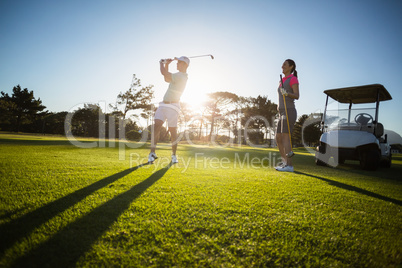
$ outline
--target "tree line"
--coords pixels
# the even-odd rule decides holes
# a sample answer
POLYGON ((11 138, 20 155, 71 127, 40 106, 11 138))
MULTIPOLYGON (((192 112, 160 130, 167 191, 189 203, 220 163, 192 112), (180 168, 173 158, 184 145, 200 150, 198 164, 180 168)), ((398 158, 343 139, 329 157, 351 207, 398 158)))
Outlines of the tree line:
MULTIPOLYGON (((40 98, 36 99, 33 92, 18 85, 14 87, 11 95, 1 92, 0 99, 0 130, 7 131, 65 135, 69 134, 82 137, 125 138, 132 140, 139 140, 145 132, 149 134, 152 130, 153 115, 156 108, 152 103, 154 95, 153 85, 142 86, 140 79, 133 75, 133 79, 129 89, 119 93, 114 104, 109 105, 111 112, 105 113, 98 104, 87 104, 71 112, 53 112, 47 111, 40 98), (146 126, 140 126, 139 120, 146 121, 146 126), (66 120, 69 116, 72 120, 66 120)), ((237 143, 267 144, 272 146, 275 130, 275 121, 277 117, 277 105, 266 96, 248 97, 243 97, 230 92, 215 92, 208 94, 208 99, 201 107, 199 111, 194 111, 187 103, 181 103, 181 113, 179 117, 179 133, 184 134, 193 141, 226 143, 230 141, 237 143)), ((301 145, 303 139, 311 146, 318 142, 320 134, 319 115, 303 115, 298 118, 292 136, 293 145, 301 145), (314 123, 306 125, 309 120, 314 123)), ((170 140, 168 132, 165 127, 161 132, 161 140, 170 140)))

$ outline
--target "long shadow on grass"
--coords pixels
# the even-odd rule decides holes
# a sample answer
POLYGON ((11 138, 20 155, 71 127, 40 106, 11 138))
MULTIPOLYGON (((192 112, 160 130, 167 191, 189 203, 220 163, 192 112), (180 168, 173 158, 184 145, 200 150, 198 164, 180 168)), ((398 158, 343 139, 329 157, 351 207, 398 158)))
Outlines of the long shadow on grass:
MULTIPOLYGON (((65 138, 57 139, 46 139, 46 137, 43 138, 45 139, 37 139, 39 140, 32 139, 26 138, 28 139, 14 139, 0 138, 0 144, 14 145, 29 146, 73 146, 73 145, 70 141, 65 138)), ((82 140, 78 139, 78 140, 82 145, 86 144, 89 146, 90 144, 95 142, 99 142, 99 140, 82 140)), ((110 141, 106 140, 102 142, 104 142, 106 148, 111 147, 120 146, 118 145, 120 141, 115 141, 113 142, 114 146, 109 146, 110 141)))
MULTIPOLYGON (((59 139, 61 140, 56 139, 52 139, 46 140, 47 139, 40 140, 42 139, 34 140, 27 138, 29 139, 22 139, 23 136, 21 136, 21 139, 12 139, 0 138, 0 144, 20 145, 31 146, 48 146, 52 145, 59 146, 65 146, 72 145, 70 141, 66 139, 59 139)), ((82 141, 82 143, 89 143, 92 141, 82 141)))
POLYGON ((143 166, 147 165, 149 164, 143 164, 123 171, 100 180, 88 186, 78 190, 61 198, 47 204, 14 220, 1 225, 0 226, 0 258, 4 253, 4 252, 16 242, 31 233, 32 231, 48 221, 60 213, 79 202, 96 191, 118 180, 143 166))
POLYGON ((402 201, 384 196, 381 195, 373 192, 369 191, 353 186, 339 182, 330 179, 317 176, 301 172, 295 171, 294 173, 307 176, 321 180, 326 182, 336 187, 366 195, 372 197, 401 206, 402 205, 402 201))
POLYGON ((161 179, 172 165, 172 162, 165 167, 154 173, 150 177, 123 193, 115 197, 96 208, 84 216, 69 224, 62 230, 30 252, 16 261, 13 266, 17 267, 74 267, 79 258, 85 254, 102 234, 107 231, 110 227, 129 206, 137 198, 156 182, 161 179))
POLYGON ((400 182, 402 181, 401 175, 402 171, 402 166, 394 163, 392 164, 391 168, 379 167, 379 169, 373 172, 374 171, 363 170, 360 168, 359 163, 348 162, 350 163, 345 163, 338 166, 337 169, 342 171, 349 172, 356 174, 367 175, 371 177, 375 177, 375 178, 391 180, 393 181, 400 182))

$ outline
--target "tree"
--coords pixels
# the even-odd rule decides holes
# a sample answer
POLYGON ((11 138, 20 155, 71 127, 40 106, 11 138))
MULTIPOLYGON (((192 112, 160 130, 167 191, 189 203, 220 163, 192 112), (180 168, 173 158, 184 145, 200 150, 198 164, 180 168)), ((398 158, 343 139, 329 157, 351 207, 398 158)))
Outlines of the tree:
POLYGON ((141 139, 142 135, 142 131, 137 124, 137 123, 129 119, 126 125, 125 126, 125 135, 126 139, 133 141, 137 141, 141 139))
POLYGON ((308 115, 304 114, 299 117, 295 125, 292 135, 292 140, 293 144, 297 144, 302 145, 303 141, 310 146, 314 144, 318 143, 321 133, 320 126, 321 114, 312 114, 308 115))
POLYGON ((154 91, 152 89, 154 85, 150 85, 146 87, 142 87, 140 79, 139 80, 134 73, 132 81, 130 88, 124 93, 120 92, 118 96, 117 95, 117 100, 115 105, 109 105, 115 111, 121 111, 123 116, 123 120, 125 119, 129 111, 133 111, 139 109, 148 109, 153 96, 154 91))
MULTIPOLYGON (((244 116, 242 119, 242 125, 252 129, 255 132, 260 132, 261 128, 265 130, 265 134, 271 133, 274 127, 274 119, 277 112, 277 105, 269 100, 267 96, 260 96, 260 95, 256 98, 252 98, 254 97, 247 98, 247 106, 243 110, 244 116), (252 119, 252 121, 248 120, 252 119)), ((264 138, 263 135, 254 134, 248 137, 251 138, 259 139, 260 137, 264 138)), ((255 140, 252 142, 259 142, 259 140, 255 140)))
POLYGON ((26 88, 22 90, 19 84, 13 88, 13 93, 11 97, 6 93, 1 92, 1 98, 0 109, 2 113, 4 112, 5 116, 2 116, 1 121, 7 121, 2 117, 8 117, 9 124, 15 125, 15 131, 19 132, 21 125, 30 123, 39 116, 43 116, 47 113, 41 113, 46 107, 42 105, 40 98, 36 99, 35 100, 33 91, 30 91, 26 88))
POLYGON ((105 115, 105 137, 113 140, 114 139, 119 138, 120 132, 120 119, 121 121, 123 116, 121 111, 114 111, 114 112, 106 114, 105 115))
POLYGON ((208 115, 209 113, 209 119, 211 123, 211 128, 209 136, 210 141, 212 140, 212 136, 216 122, 216 118, 221 116, 225 116, 229 111, 229 106, 239 98, 236 94, 228 92, 215 92, 213 93, 209 93, 208 96, 209 99, 206 104, 207 112, 208 115))
POLYGON ((187 125, 189 121, 193 119, 194 114, 189 104, 182 102, 180 104, 181 110, 180 108, 180 113, 178 119, 179 126, 183 126, 184 124, 184 130, 187 130, 187 125))
POLYGON ((71 122, 71 130, 72 134, 76 136, 95 137, 99 137, 99 124, 102 122, 99 122, 99 114, 102 113, 101 109, 99 105, 93 104, 84 104, 84 107, 79 109, 75 111, 71 122))
POLYGON ((59 112, 57 113, 50 113, 44 117, 43 127, 42 131, 44 132, 42 133, 54 134, 58 134, 63 135, 64 133, 64 125, 65 119, 68 113, 69 112, 59 112))
POLYGON ((1 92, 0 103, 0 125, 3 126, 11 125, 12 116, 12 112, 15 108, 15 104, 11 101, 11 98, 7 93, 1 92))
POLYGON ((155 112, 156 111, 154 106, 152 104, 148 104, 144 109, 143 107, 143 112, 139 115, 143 118, 147 120, 147 127, 152 124, 153 124, 152 120, 152 116, 155 112))
POLYGON ((248 106, 249 102, 248 103, 249 98, 239 96, 239 98, 233 103, 234 107, 228 114, 228 120, 230 125, 230 129, 233 131, 234 137, 236 143, 241 143, 242 137, 242 133, 241 135, 242 130, 241 123, 244 116, 244 109, 248 106))

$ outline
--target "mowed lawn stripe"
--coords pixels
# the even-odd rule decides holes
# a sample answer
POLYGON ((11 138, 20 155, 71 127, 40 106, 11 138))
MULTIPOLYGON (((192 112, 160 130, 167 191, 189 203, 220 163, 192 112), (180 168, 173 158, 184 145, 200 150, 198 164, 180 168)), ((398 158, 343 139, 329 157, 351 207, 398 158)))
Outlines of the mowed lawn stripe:
POLYGON ((376 172, 361 171, 356 163, 350 162, 335 169, 315 166, 313 157, 303 150, 295 150, 295 173, 279 173, 272 168, 278 157, 277 150, 245 147, 218 148, 210 146, 179 145, 179 164, 170 165, 170 148, 166 144, 157 151, 159 158, 154 165, 143 165, 149 151, 148 146, 125 150, 125 160, 119 160, 119 147, 83 149, 66 144, 62 138, 42 138, 26 136, 22 139, 2 136, 0 140, 1 175, 0 234, 7 239, 1 243, 0 264, 7 267, 12 265, 55 266, 186 266, 239 267, 274 266, 391 266, 401 264, 401 182, 398 175, 402 169, 397 157, 392 169, 380 169, 376 172))

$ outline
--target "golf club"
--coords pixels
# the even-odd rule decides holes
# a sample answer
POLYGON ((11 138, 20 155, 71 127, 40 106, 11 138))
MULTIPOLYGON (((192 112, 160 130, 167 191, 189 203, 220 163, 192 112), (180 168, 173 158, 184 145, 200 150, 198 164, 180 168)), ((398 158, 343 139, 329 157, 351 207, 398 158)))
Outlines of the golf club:
MULTIPOLYGON (((214 59, 214 56, 210 54, 206 54, 208 55, 204 55, 192 56, 186 58, 191 58, 206 57, 211 57, 211 59, 214 59)), ((161 61, 162 63, 166 63, 166 59, 162 59, 161 61)), ((173 58, 175 59, 178 57, 173 58)))
POLYGON ((205 55, 191 56, 187 58, 191 58, 206 57, 211 57, 211 59, 214 59, 214 56, 210 54, 206 54, 208 55, 205 55))
MULTIPOLYGON (((289 139, 291 148, 291 151, 287 154, 285 155, 289 158, 293 157, 294 156, 294 152, 292 150, 292 146, 291 135, 290 130, 288 117, 286 104, 285 95, 282 93, 285 109, 287 123, 289 135, 289 139)), ((282 79, 282 75, 280 75, 280 77, 281 87, 284 88, 282 79)))

